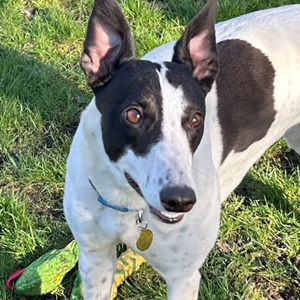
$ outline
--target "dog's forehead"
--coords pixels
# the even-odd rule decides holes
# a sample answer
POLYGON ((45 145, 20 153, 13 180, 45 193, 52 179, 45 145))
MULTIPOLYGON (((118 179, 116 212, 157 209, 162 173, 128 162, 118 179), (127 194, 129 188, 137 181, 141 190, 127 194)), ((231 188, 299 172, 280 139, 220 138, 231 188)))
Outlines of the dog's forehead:
POLYGON ((140 101, 148 99, 151 100, 159 99, 161 94, 161 90, 157 73, 161 67, 159 64, 139 60, 135 61, 131 61, 124 64, 117 70, 115 75, 104 85, 93 90, 99 103, 100 112, 103 105, 103 109, 112 107, 112 105, 121 105, 131 101, 140 101), (108 98, 110 103, 107 104, 108 98))
POLYGON ((190 70, 185 66, 180 64, 169 62, 164 62, 163 65, 167 68, 166 74, 166 78, 171 85, 177 89, 178 88, 182 89, 183 94, 186 102, 195 107, 199 107, 204 114, 205 108, 205 95, 203 91, 200 87, 197 81, 193 78, 190 70))
MULTIPOLYGON (((204 102, 205 96, 202 90, 194 79, 190 70, 183 65, 170 62, 165 62, 159 63, 141 60, 127 62, 118 70, 113 78, 106 84, 102 87, 94 89, 99 110, 101 111, 106 108, 110 109, 119 107, 121 109, 131 102, 134 101, 141 103, 145 102, 152 105, 161 106, 162 100, 162 89, 168 89, 168 85, 171 89, 182 90, 182 99, 188 106, 197 106, 204 113, 205 108, 204 102), (109 105, 105 105, 109 101, 109 105)), ((163 100, 169 102, 173 101, 173 97, 169 97, 163 100)))

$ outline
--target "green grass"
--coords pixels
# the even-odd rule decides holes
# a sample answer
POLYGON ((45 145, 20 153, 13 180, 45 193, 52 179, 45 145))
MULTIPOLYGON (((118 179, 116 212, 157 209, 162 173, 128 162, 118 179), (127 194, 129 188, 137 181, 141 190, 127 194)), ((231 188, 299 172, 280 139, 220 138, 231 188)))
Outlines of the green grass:
MULTIPOLYGON (((47 251, 51 249, 64 247, 72 238, 63 216, 62 205, 65 165, 69 147, 81 112, 92 96, 86 85, 78 64, 87 21, 92 7, 92 0, 1 0, 0 5, 0 203, 0 300, 22 300, 31 298, 8 293, 3 286, 7 277, 17 269, 26 266, 47 251), (32 21, 19 11, 29 7, 38 9, 32 21)), ((228 299, 261 300, 269 299, 282 300, 300 300, 300 243, 300 158, 281 141, 268 151, 262 159, 253 167, 240 186, 224 205, 219 241, 201 270, 203 279, 200 286, 199 299, 216 300, 228 299)), ((199 9, 199 1, 193 0, 189 1, 165 0, 161 2, 150 2, 139 0, 120 1, 130 22, 136 40, 137 56, 141 56, 154 47, 179 37, 186 23, 199 9)), ((120 288, 117 299, 166 299, 165 283, 149 266, 145 265, 120 288)), ((255 10, 292 3, 300 3, 295 0, 219 0, 217 20, 222 21, 255 10)), ((68 299, 73 273, 67 276, 58 294, 38 297, 31 299, 68 299)))

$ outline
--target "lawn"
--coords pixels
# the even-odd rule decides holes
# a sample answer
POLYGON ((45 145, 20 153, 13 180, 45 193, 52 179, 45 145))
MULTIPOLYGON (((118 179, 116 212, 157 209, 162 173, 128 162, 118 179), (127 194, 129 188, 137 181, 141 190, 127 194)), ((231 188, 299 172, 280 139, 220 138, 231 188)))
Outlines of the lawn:
MULTIPOLYGON (((49 299, 68 299, 74 272, 69 273, 56 294, 32 298, 9 293, 5 289, 5 279, 18 268, 26 266, 44 253, 52 249, 63 247, 73 238, 63 216, 62 204, 66 158, 71 141, 77 125, 80 113, 92 97, 78 64, 87 21, 92 8, 92 0, 0 0, 0 300, 49 299)), ((260 161, 253 167, 240 186, 224 204, 219 240, 201 270, 202 278, 199 295, 200 300, 266 300, 300 300, 300 157, 286 147, 284 142, 280 141, 270 149, 260 161)), ((138 58, 158 45, 179 37, 185 25, 201 7, 201 0, 165 1, 122 0, 121 4, 134 32, 138 58)), ((120 288, 117 299, 166 299, 165 283, 149 266, 145 265, 120 288)), ((300 2, 295 0, 219 0, 217 20, 222 21, 255 10, 287 4, 300 2)))

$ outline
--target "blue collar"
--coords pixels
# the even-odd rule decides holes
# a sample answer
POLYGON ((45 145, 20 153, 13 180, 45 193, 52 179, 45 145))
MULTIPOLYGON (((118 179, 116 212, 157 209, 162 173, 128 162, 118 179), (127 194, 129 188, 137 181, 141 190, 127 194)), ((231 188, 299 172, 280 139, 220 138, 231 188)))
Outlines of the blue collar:
POLYGON ((107 207, 111 208, 118 211, 125 212, 138 211, 134 209, 130 209, 120 206, 115 205, 108 203, 98 192, 98 196, 97 200, 102 204, 107 207))
POLYGON ((97 200, 102 204, 105 206, 121 212, 128 212, 137 211, 139 210, 133 209, 131 209, 124 207, 111 204, 104 199, 98 192, 94 185, 93 184, 90 179, 88 179, 91 185, 95 191, 98 195, 98 196, 97 200))

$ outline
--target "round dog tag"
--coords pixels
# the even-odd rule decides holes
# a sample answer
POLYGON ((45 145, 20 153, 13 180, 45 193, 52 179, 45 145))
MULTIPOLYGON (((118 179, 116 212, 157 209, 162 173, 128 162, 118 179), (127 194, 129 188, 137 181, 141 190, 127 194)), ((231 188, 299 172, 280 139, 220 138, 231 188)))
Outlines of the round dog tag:
POLYGON ((138 238, 136 243, 137 247, 140 251, 144 251, 148 249, 151 245, 153 240, 153 234, 151 230, 147 229, 143 230, 142 230, 138 238))

